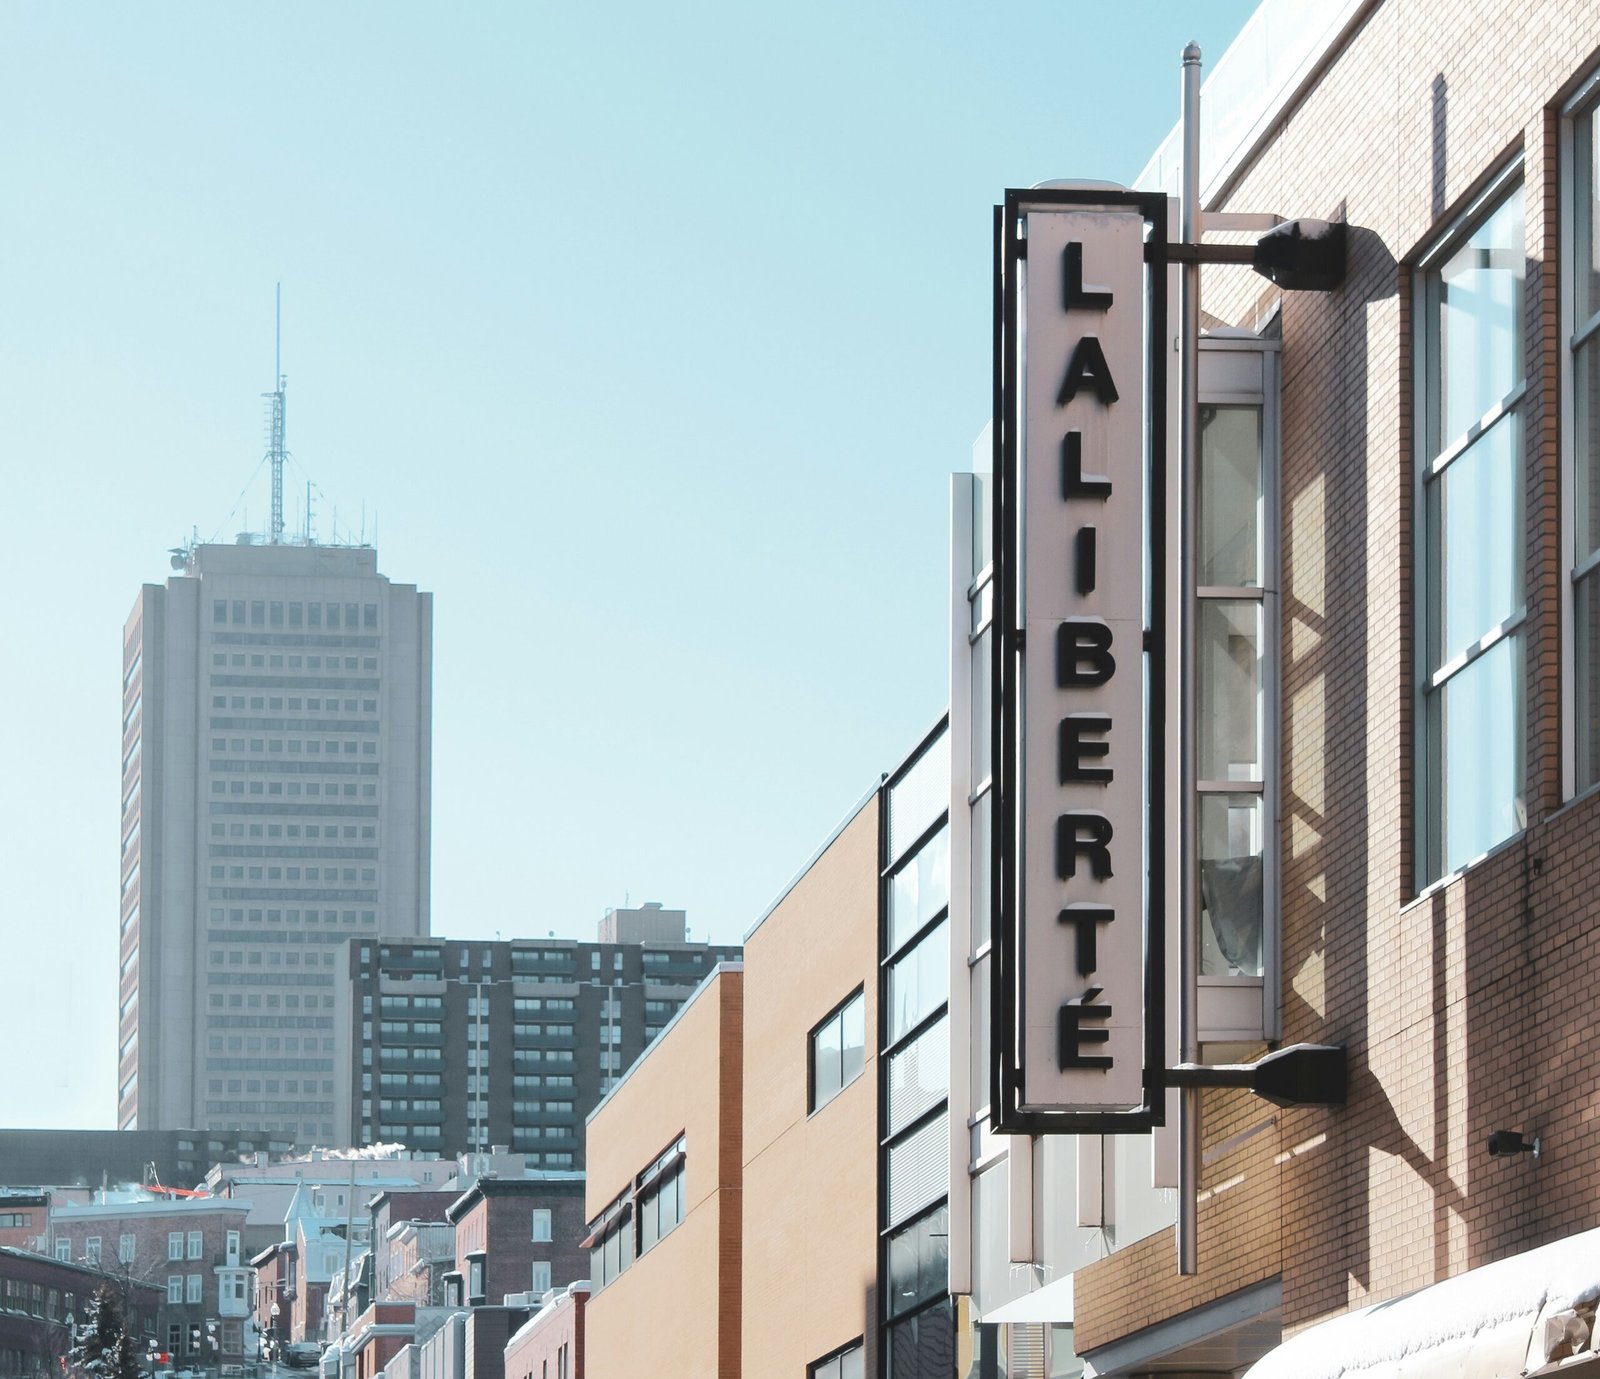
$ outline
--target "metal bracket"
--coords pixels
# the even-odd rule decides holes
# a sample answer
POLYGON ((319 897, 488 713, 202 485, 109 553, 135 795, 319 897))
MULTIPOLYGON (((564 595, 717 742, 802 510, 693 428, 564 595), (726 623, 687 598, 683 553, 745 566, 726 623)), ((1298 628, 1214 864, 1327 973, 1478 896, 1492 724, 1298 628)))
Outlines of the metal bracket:
POLYGON ((1345 1046, 1299 1043, 1274 1051, 1255 1063, 1214 1065, 1183 1063, 1166 1070, 1167 1086, 1177 1088, 1245 1088, 1281 1107, 1308 1106, 1342 1107, 1346 1103, 1348 1072, 1345 1046))

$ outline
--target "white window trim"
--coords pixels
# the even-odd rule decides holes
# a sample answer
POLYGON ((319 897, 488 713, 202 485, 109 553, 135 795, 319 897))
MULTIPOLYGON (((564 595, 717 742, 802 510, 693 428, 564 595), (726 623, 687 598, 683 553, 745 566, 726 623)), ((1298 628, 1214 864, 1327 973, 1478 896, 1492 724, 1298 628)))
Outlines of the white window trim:
MULTIPOLYGON (((1515 638, 1525 619, 1526 589, 1522 605, 1472 646, 1430 674, 1427 667, 1430 626, 1427 569, 1429 532, 1426 515, 1431 483, 1437 482, 1447 466, 1493 426, 1512 413, 1525 416, 1526 375, 1459 438, 1449 437, 1437 456, 1427 457, 1430 363, 1428 283, 1463 241, 1514 188, 1524 197, 1525 225, 1528 191, 1523 155, 1519 152, 1494 174, 1480 191, 1432 237, 1428 249, 1418 257, 1412 276, 1412 387, 1411 410, 1413 495, 1411 568, 1413 587, 1412 796, 1413 802, 1412 893, 1415 898, 1472 865, 1476 857, 1453 869, 1431 855, 1436 803, 1430 799, 1427 717, 1432 697, 1466 666, 1506 640, 1515 638)), ((1524 757, 1521 786, 1525 799, 1527 783, 1526 657, 1521 661, 1523 715, 1519 723, 1518 755, 1524 757)), ((1523 489, 1527 486, 1527 437, 1525 429, 1519 439, 1523 489)), ((1496 843, 1496 848, 1518 834, 1518 829, 1496 843)), ((1520 534, 1526 554, 1526 533, 1520 534)))

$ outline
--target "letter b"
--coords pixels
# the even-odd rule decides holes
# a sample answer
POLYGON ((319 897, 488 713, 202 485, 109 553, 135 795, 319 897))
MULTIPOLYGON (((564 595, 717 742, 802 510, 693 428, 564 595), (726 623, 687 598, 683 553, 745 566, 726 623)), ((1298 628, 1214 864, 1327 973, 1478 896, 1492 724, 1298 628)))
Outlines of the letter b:
POLYGON ((1058 688, 1091 688, 1106 684, 1115 672, 1115 661, 1111 652, 1112 630, 1106 623, 1084 619, 1067 619, 1058 626, 1056 640, 1056 683, 1058 688))

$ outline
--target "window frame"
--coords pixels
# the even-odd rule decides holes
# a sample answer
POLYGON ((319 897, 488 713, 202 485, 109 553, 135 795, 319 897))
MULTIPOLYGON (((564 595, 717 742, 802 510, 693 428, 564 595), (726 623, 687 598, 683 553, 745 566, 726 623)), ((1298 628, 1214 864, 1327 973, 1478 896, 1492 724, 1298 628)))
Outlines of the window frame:
POLYGON ((833 1373, 837 1374, 841 1372, 840 1365, 843 1360, 853 1354, 860 1354, 862 1371, 865 1372, 865 1335, 859 1336, 809 1363, 807 1367, 807 1379, 823 1379, 828 1373, 828 1367, 833 1366, 833 1373))
MULTIPOLYGON (((1561 799, 1571 800, 1600 788, 1600 775, 1586 786, 1579 783, 1578 746, 1580 733, 1578 664, 1577 587, 1586 577, 1600 582, 1600 551, 1581 559, 1577 551, 1578 447, 1576 405, 1578 382, 1576 355, 1585 344, 1600 350, 1600 302, 1587 320, 1576 320, 1577 247, 1578 127, 1586 120, 1590 126, 1590 139, 1600 144, 1600 69, 1591 70, 1561 107, 1558 137, 1559 223, 1560 255, 1558 305, 1559 364, 1560 514, 1561 735, 1561 799)), ((1600 411, 1599 395, 1592 404, 1600 411)), ((1600 731, 1600 720, 1590 730, 1600 731)))
POLYGON ((1412 753, 1413 783, 1412 893, 1417 896, 1463 872, 1525 831, 1528 777, 1527 648, 1524 634, 1528 621, 1526 508, 1520 508, 1512 534, 1517 548, 1513 567, 1522 583, 1520 604, 1460 652, 1441 651, 1440 665, 1430 671, 1430 644, 1437 613, 1430 596, 1439 583, 1434 568, 1433 535, 1427 516, 1434 485, 1496 427, 1514 423, 1519 502, 1525 503, 1528 484, 1526 402, 1536 343, 1528 333, 1526 282, 1517 320, 1523 359, 1522 377, 1459 435, 1439 435, 1434 448, 1432 391, 1440 387, 1434 292, 1440 270, 1486 223, 1515 197, 1522 197, 1524 258, 1529 191, 1524 155, 1520 150, 1498 168, 1430 238, 1413 260, 1410 291, 1412 388, 1411 398, 1412 548, 1412 753), (1433 782, 1438 763, 1430 751, 1429 717, 1436 701, 1462 673, 1505 644, 1515 654, 1514 807, 1521 804, 1522 822, 1482 850, 1450 867, 1449 825, 1443 786, 1436 797, 1433 782))
POLYGON ((807 1116, 814 1116, 832 1102, 848 1087, 854 1084, 865 1073, 867 1044, 865 1013, 865 983, 858 983, 854 989, 842 999, 808 1031, 806 1047, 807 1095, 807 1116), (818 1036, 834 1021, 838 1021, 840 1034, 840 1085, 819 1102, 816 1073, 816 1052, 818 1036), (844 1078, 844 1017, 849 1007, 858 1000, 862 1005, 862 1028, 861 1065, 848 1079, 844 1078))

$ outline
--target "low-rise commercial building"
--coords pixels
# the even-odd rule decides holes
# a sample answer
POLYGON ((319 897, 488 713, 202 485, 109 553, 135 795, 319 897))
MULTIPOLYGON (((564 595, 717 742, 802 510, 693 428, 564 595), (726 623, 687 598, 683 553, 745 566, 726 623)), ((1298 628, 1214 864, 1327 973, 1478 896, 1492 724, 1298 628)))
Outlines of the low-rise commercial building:
POLYGON ((646 1058, 634 1066, 589 1118, 588 1275, 595 1292, 587 1305, 585 1367, 592 1374, 694 1374, 730 1379, 740 1374, 742 1199, 741 1123, 744 971, 739 963, 719 964, 674 1018, 646 1058))
POLYGON ((806 1374, 810 1365, 842 1352, 862 1356, 876 1326, 878 1215, 876 1171, 881 1030, 878 982, 878 857, 882 817, 880 792, 874 788, 745 937, 744 1193, 741 1343, 745 1378, 806 1374))

